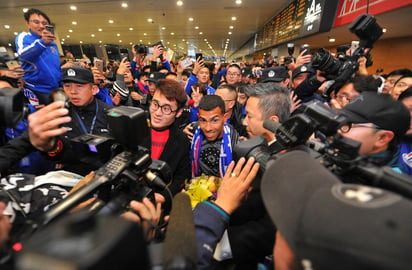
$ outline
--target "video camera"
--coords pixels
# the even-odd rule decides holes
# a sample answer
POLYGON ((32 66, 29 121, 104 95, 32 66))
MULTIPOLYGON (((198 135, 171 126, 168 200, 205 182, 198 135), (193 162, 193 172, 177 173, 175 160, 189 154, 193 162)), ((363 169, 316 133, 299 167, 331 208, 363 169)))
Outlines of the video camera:
POLYGON ((371 63, 369 51, 373 48, 374 43, 380 38, 383 33, 382 28, 377 23, 375 17, 369 14, 364 14, 359 16, 356 20, 352 22, 348 29, 360 38, 359 46, 351 55, 345 58, 340 58, 336 59, 329 51, 323 48, 318 49, 318 52, 313 55, 312 62, 312 67, 318 70, 325 72, 327 79, 334 82, 326 86, 323 93, 325 97, 330 97, 331 92, 336 88, 340 87, 350 79, 353 73, 357 71, 359 67, 358 59, 364 55, 369 61, 371 63), (338 59, 344 59, 341 61, 338 59))
POLYGON ((347 117, 340 112, 327 107, 318 100, 314 100, 304 104, 296 111, 294 115, 284 122, 280 124, 271 120, 266 120, 263 125, 267 129, 275 134, 277 142, 281 145, 280 150, 274 153, 269 153, 267 143, 263 137, 256 137, 240 143, 234 147, 234 159, 236 160, 243 156, 248 159, 253 156, 259 164, 264 173, 268 159, 276 159, 282 152, 300 148, 310 152, 312 156, 319 160, 324 166, 337 175, 345 179, 353 179, 357 181, 361 181, 365 184, 379 187, 393 191, 407 197, 412 198, 412 180, 409 176, 401 174, 388 167, 382 167, 375 164, 365 156, 359 155, 360 143, 344 137, 337 133, 338 130, 348 125, 347 117), (317 136, 319 140, 314 140, 310 139, 313 134, 317 136))

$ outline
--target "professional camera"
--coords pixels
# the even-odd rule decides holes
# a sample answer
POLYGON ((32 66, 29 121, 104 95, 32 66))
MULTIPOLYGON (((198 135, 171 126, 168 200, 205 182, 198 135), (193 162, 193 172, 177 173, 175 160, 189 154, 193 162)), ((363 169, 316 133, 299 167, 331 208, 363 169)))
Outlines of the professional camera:
POLYGON ((310 152, 312 156, 319 160, 324 166, 337 175, 346 179, 352 179, 358 182, 369 185, 376 186, 393 191, 407 197, 412 198, 412 181, 410 177, 396 172, 391 168, 386 166, 382 167, 376 165, 365 156, 359 155, 360 143, 344 137, 337 133, 338 130, 348 124, 346 116, 341 113, 326 106, 316 99, 304 104, 297 110, 293 116, 281 124, 268 119, 264 123, 264 127, 274 133, 277 141, 282 147, 277 153, 269 153, 267 150, 267 143, 261 139, 253 139, 240 143, 234 147, 234 154, 235 160, 242 156, 248 158, 253 156, 261 165, 260 167, 266 167, 266 163, 271 159, 275 159, 282 152, 300 148, 310 152), (318 139, 314 140, 309 139, 314 133, 318 139))
POLYGON ((137 52, 135 53, 142 54, 146 55, 148 52, 148 48, 143 44, 137 44, 135 45, 134 46, 134 50, 137 52))
POLYGON ((381 28, 377 23, 375 18, 369 14, 360 15, 349 27, 349 30, 360 38, 359 47, 352 52, 351 56, 347 57, 344 61, 340 61, 332 56, 330 52, 323 48, 320 48, 317 53, 315 53, 312 59, 312 67, 321 71, 325 72, 327 80, 333 80, 333 83, 325 87, 324 94, 326 97, 330 97, 331 92, 336 88, 342 86, 345 82, 349 80, 353 73, 357 71, 359 67, 358 59, 364 55, 368 59, 368 64, 371 65, 371 58, 369 52, 373 47, 374 43, 378 40, 383 33, 381 28))

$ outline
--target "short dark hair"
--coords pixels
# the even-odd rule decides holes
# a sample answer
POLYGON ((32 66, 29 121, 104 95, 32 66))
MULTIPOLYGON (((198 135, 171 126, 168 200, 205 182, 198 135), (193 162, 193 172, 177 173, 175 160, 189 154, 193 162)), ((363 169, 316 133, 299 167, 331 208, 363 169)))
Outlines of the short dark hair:
POLYGON ((226 113, 225 112, 225 105, 223 100, 220 96, 214 95, 207 95, 203 97, 202 98, 199 103, 199 110, 201 109, 206 111, 210 111, 218 107, 221 109, 222 114, 226 113))
POLYGON ((239 65, 235 63, 233 63, 229 65, 228 64, 227 69, 228 69, 232 67, 234 67, 238 69, 240 73, 241 71, 241 69, 239 65))
POLYGON ((190 70, 186 69, 184 71, 183 69, 182 76, 187 76, 188 78, 191 74, 190 70))
POLYGON ((235 99, 237 98, 237 94, 236 87, 232 85, 225 84, 221 84, 221 86, 220 84, 216 90, 222 89, 226 89, 230 92, 228 93, 231 93, 235 94, 235 99))
POLYGON ((187 96, 184 89, 182 85, 176 81, 171 79, 160 79, 157 84, 156 91, 158 91, 162 93, 169 101, 176 100, 178 107, 178 108, 182 108, 185 104, 187 100, 187 96))
POLYGON ((393 71, 389 73, 386 77, 393 76, 404 76, 410 74, 412 74, 412 71, 410 69, 406 68, 402 69, 398 69, 393 71))
POLYGON ((249 97, 255 97, 259 99, 259 108, 262 114, 262 119, 268 119, 270 116, 275 115, 279 118, 279 122, 281 123, 285 121, 289 118, 290 114, 291 102, 289 96, 289 90, 285 87, 277 83, 270 82, 266 83, 258 83, 254 85, 250 85, 246 90, 246 95, 249 97))
POLYGON ((43 12, 37 9, 30 9, 24 13, 24 19, 28 22, 29 22, 31 15, 35 14, 43 16, 48 22, 50 25, 51 23, 51 22, 48 16, 43 12))
POLYGON ((355 90, 359 92, 369 91, 376 92, 380 86, 382 82, 380 79, 373 77, 375 76, 370 75, 364 76, 366 75, 356 75, 352 80, 355 90))
POLYGON ((394 86, 398 84, 399 81, 405 78, 412 78, 412 72, 411 74, 407 74, 402 76, 395 82, 394 86))

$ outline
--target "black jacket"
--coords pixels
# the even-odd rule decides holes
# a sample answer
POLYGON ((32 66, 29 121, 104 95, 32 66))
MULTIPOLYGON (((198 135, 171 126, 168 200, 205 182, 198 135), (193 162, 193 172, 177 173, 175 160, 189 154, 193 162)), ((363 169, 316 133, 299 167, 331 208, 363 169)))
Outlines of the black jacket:
MULTIPOLYGON (((189 180, 191 176, 190 163, 190 159, 189 155, 190 151, 190 142, 186 135, 179 129, 173 124, 170 128, 169 138, 159 159, 166 162, 171 169, 172 173, 172 181, 169 186, 169 188, 173 195, 181 191, 184 186, 184 181, 189 180)), ((151 136, 141 144, 143 146, 150 150, 151 148, 151 136)))
MULTIPOLYGON (((102 159, 102 153, 92 153, 86 144, 73 143, 71 139, 87 133, 104 136, 109 136, 107 113, 112 106, 98 99, 94 98, 90 104, 84 107, 79 107, 71 106, 69 109, 69 114, 72 119, 72 121, 64 125, 70 130, 59 138, 63 141, 63 151, 53 159, 55 160, 63 165, 62 169, 83 175, 87 174, 91 171, 97 169, 106 162, 107 155, 102 159), (95 117, 95 123, 92 130, 91 127, 95 117), (85 130, 81 127, 83 122, 85 130)), ((125 132, 127 132, 127 127, 124 127, 125 132)))

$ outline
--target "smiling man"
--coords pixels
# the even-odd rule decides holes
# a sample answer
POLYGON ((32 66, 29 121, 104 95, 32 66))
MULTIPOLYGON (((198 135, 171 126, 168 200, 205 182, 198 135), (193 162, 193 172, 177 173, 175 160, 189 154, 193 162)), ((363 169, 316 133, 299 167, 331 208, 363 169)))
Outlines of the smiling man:
POLYGON ((232 160, 232 150, 234 145, 238 142, 239 136, 237 132, 230 125, 226 123, 227 115, 225 112, 225 104, 222 99, 222 98, 216 95, 206 95, 201 100, 199 104, 199 127, 195 130, 192 141, 191 152, 192 177, 198 176, 203 173, 207 175, 213 175, 219 177, 223 177, 229 164, 232 160))
POLYGON ((36 9, 29 9, 24 15, 26 24, 29 29, 29 33, 23 32, 16 37, 16 49, 18 54, 21 59, 26 61, 22 62, 22 67, 26 72, 23 78, 26 83, 25 95, 30 98, 33 105, 46 104, 49 98, 49 94, 55 89, 59 87, 59 83, 62 75, 60 67, 60 60, 58 48, 54 42, 56 38, 54 34, 46 30, 46 26, 51 24, 49 17, 41 11, 36 9), (27 61, 34 63, 29 65, 27 61))

